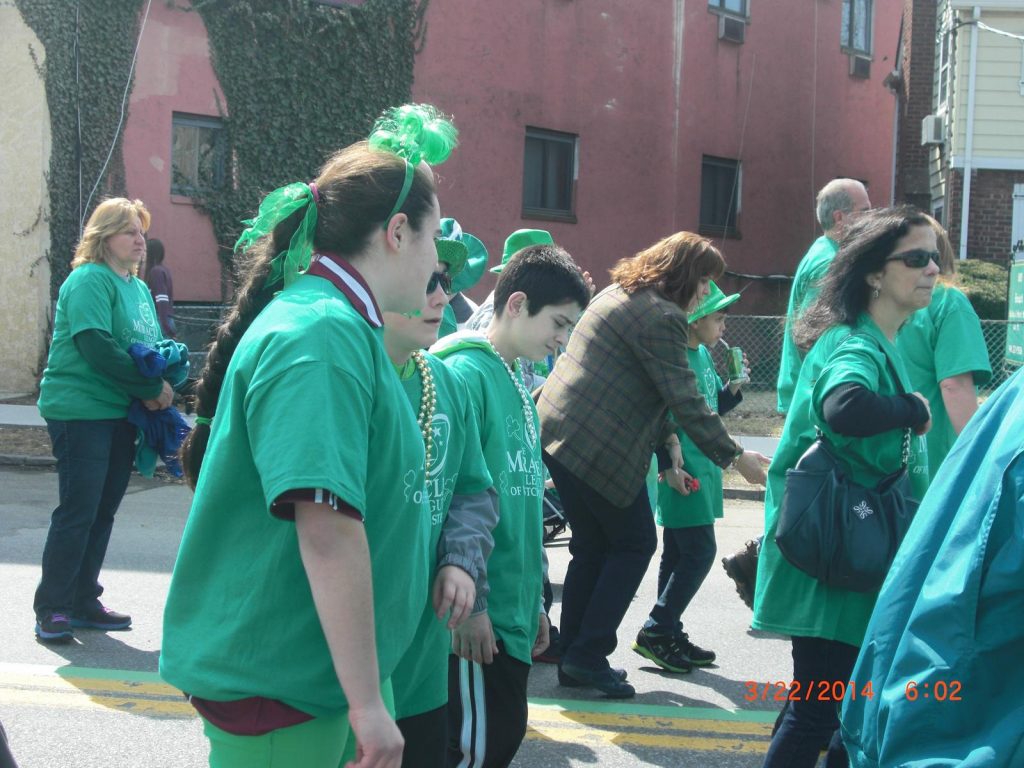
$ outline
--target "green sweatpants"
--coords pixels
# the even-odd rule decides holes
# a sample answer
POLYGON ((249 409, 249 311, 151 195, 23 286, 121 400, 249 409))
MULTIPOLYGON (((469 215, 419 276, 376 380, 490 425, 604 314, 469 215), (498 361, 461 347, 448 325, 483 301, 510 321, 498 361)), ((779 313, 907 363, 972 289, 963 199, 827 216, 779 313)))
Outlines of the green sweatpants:
POLYGON ((210 743, 209 768, 323 768, 339 768, 344 765, 343 757, 350 730, 346 712, 332 716, 318 718, 290 727, 278 729, 260 736, 241 736, 228 733, 203 719, 204 731, 210 743))

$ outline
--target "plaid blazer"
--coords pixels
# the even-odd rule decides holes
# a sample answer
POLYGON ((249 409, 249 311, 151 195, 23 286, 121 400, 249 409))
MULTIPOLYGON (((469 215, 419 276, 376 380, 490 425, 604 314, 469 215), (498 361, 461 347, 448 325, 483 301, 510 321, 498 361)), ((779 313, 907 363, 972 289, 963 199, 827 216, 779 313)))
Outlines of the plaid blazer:
POLYGON ((575 475, 619 508, 632 504, 643 486, 654 450, 674 431, 667 418, 670 411, 676 423, 713 462, 724 467, 743 450, 728 434, 719 417, 710 411, 697 389, 696 378, 687 362, 687 316, 683 310, 651 287, 628 294, 616 283, 597 294, 585 311, 540 394, 538 406, 544 450, 575 475))

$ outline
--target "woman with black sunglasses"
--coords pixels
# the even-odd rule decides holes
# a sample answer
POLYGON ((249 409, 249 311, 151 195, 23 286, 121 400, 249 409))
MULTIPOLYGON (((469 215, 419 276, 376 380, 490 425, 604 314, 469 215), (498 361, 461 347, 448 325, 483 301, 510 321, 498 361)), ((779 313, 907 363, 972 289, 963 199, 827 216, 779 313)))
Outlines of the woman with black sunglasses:
POLYGON ((846 766, 848 760, 838 732, 837 708, 845 697, 871 695, 869 680, 852 680, 851 674, 877 595, 829 587, 794 567, 781 554, 774 540, 786 473, 810 446, 819 430, 836 450, 853 481, 871 487, 906 463, 915 497, 923 496, 929 478, 923 434, 931 427, 928 400, 912 391, 902 358, 894 345, 897 333, 913 312, 929 305, 938 274, 935 232, 923 214, 909 206, 865 212, 846 232, 837 255, 821 284, 820 295, 794 327, 795 338, 806 354, 783 434, 769 470, 766 498, 766 532, 759 559, 752 627, 791 636, 794 669, 787 708, 765 758, 765 767, 812 768, 821 750, 828 748, 827 767, 846 766))

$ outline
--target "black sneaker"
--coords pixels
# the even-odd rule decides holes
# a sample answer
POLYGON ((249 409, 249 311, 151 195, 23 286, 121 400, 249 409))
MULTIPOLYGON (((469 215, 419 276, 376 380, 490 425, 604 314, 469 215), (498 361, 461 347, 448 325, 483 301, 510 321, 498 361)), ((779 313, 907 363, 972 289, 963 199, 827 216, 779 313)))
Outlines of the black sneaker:
POLYGON ((132 622, 131 616, 111 610, 97 602, 95 606, 87 611, 75 613, 70 620, 71 626, 78 628, 90 628, 105 631, 114 631, 130 629, 132 622))
POLYGON ((651 633, 644 629, 641 629, 632 647, 633 651, 653 662, 660 667, 668 671, 680 674, 685 674, 691 672, 694 665, 690 658, 686 656, 679 644, 678 639, 669 635, 660 635, 651 633))
POLYGON ((760 544, 759 540, 748 540, 743 550, 722 559, 722 564, 727 574, 735 583, 737 592, 746 605, 752 609, 755 591, 757 567, 760 544))
POLYGON ((35 626, 35 634, 42 642, 57 643, 63 643, 71 641, 74 635, 72 625, 67 615, 55 612, 37 619, 35 626))
POLYGON ((701 648, 689 641, 687 634, 684 633, 675 637, 677 646, 693 666, 706 666, 715 662, 716 654, 712 651, 701 648))
POLYGON ((560 685, 571 687, 591 687, 600 691, 608 698, 632 698, 635 694, 635 689, 624 680, 624 673, 620 679, 621 670, 606 669, 598 670, 592 670, 563 663, 558 669, 558 678, 560 685))

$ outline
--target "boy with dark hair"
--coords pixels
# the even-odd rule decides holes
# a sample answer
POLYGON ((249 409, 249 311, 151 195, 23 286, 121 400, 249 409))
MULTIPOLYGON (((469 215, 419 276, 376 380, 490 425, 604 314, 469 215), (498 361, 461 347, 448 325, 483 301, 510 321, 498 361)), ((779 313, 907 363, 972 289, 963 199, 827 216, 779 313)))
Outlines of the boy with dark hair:
POLYGON ((462 374, 467 383, 478 423, 485 459, 499 496, 500 518, 493 532, 494 547, 488 560, 490 594, 485 603, 478 599, 473 616, 453 632, 449 674, 449 765, 469 764, 483 768, 509 765, 525 734, 527 719, 526 685, 532 657, 548 644, 548 626, 542 603, 543 468, 536 407, 523 381, 518 358, 540 359, 563 346, 591 295, 582 274, 567 252, 555 245, 534 245, 516 252, 504 267, 495 290, 494 316, 485 332, 463 331, 442 339, 430 350, 462 374))

